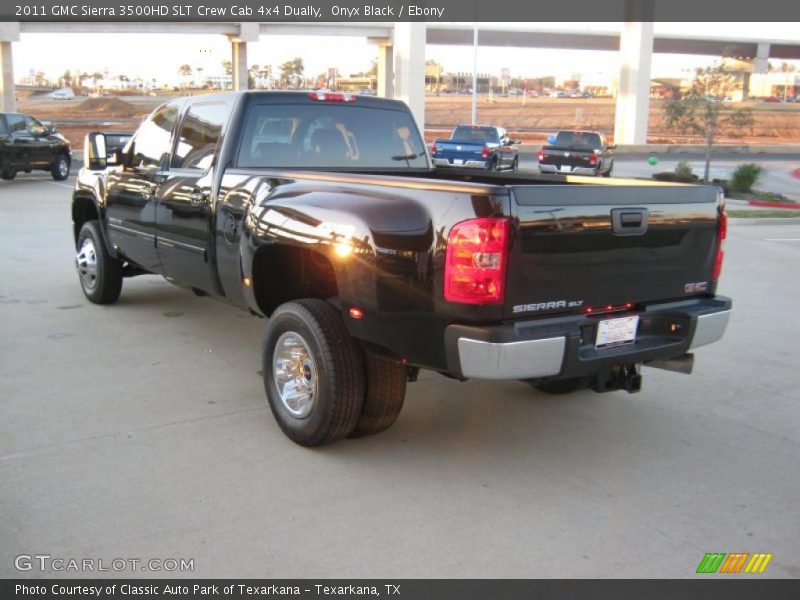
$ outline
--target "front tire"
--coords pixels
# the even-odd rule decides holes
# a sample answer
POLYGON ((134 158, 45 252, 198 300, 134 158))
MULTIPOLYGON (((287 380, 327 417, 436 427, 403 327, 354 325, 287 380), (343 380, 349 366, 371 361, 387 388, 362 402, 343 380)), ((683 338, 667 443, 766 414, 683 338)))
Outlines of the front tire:
POLYGON ((51 169, 51 175, 54 180, 60 181, 68 178, 70 170, 70 162, 67 156, 63 154, 61 154, 56 157, 51 169))
POLYGON ((364 359, 361 351, 348 334, 339 311, 327 302, 316 299, 306 299, 283 304, 273 313, 265 334, 262 362, 265 391, 274 416, 285 435, 298 444, 305 446, 325 445, 346 437, 353 432, 362 413, 365 392, 364 359))
POLYGON ((403 405, 408 377, 406 368, 403 364, 385 357, 370 353, 366 353, 365 359, 366 391, 362 411, 357 424, 350 437, 360 437, 376 434, 386 430, 393 425, 400 413, 403 405))
POLYGON ((98 220, 85 222, 80 231, 77 242, 75 262, 83 292, 90 301, 96 304, 110 304, 116 302, 120 296, 123 280, 121 263, 107 252, 98 220))
POLYGON ((511 170, 513 172, 517 172, 519 167, 519 160, 518 156, 516 157, 515 157, 512 163, 511 170))
POLYGON ((5 169, 1 171, 0 172, 0 178, 4 180, 13 180, 16 176, 16 171, 12 169, 5 169))

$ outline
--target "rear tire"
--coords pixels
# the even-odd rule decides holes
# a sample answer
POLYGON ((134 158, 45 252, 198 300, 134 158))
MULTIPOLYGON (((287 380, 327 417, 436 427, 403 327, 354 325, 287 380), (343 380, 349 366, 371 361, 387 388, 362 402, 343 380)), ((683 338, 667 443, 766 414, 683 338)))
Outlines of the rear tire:
POLYGON ((96 304, 110 304, 116 302, 120 296, 123 280, 122 263, 108 253, 99 224, 98 220, 92 220, 83 224, 79 234, 76 246, 77 255, 75 259, 82 289, 87 299, 96 304))
POLYGON ((588 387, 588 378, 584 377, 575 377, 563 379, 544 381, 525 381, 537 390, 552 395, 563 395, 584 389, 588 387))
POLYGON ((348 436, 355 428, 361 416, 365 393, 364 361, 362 352, 348 334, 339 311, 327 302, 316 299, 306 299, 283 304, 273 313, 266 331, 262 358, 263 378, 268 401, 274 416, 285 435, 298 444, 305 446, 318 446, 328 444, 348 436))
POLYGON ((56 158, 51 169, 51 175, 54 180, 60 181, 68 178, 70 170, 70 162, 67 156, 63 154, 59 154, 56 158))
POLYGON ((513 172, 517 172, 519 167, 519 160, 518 156, 516 157, 515 157, 512 163, 511 170, 513 172))
POLYGON ((366 391, 362 411, 357 424, 350 437, 360 437, 376 434, 386 430, 393 425, 401 412, 406 391, 407 377, 407 370, 404 365, 396 361, 367 352, 365 359, 366 391))
POLYGON ((14 179, 16 175, 16 171, 12 169, 5 169, 0 172, 0 178, 4 180, 12 180, 14 179))

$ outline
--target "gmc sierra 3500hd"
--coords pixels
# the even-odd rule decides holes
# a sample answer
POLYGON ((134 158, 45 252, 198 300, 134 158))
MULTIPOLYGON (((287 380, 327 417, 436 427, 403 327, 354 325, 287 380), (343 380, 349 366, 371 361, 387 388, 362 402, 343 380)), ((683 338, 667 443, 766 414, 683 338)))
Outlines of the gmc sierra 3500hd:
POLYGON ((729 318, 732 300, 715 294, 722 263, 726 223, 722 196, 715 187, 452 169, 435 170, 413 117, 404 103, 386 99, 327 92, 243 92, 175 99, 154 110, 123 149, 107 154, 102 133, 88 135, 84 163, 74 191, 72 212, 79 280, 89 301, 101 304, 116 302, 125 277, 154 272, 201 295, 215 295, 268 319, 263 349, 263 378, 269 404, 283 432, 297 443, 312 446, 383 431, 396 421, 408 383, 422 367, 457 378, 518 379, 553 394, 581 388, 639 391, 642 363, 688 373, 692 363, 691 349, 721 339, 729 318))

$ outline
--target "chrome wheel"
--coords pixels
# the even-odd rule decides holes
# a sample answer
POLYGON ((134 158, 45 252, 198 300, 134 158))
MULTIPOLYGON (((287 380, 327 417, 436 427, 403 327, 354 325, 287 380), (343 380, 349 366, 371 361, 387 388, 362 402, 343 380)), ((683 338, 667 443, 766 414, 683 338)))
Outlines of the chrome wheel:
POLYGON ((79 274, 83 288, 88 291, 94 290, 97 283, 97 263, 96 252, 93 240, 89 238, 85 238, 75 258, 76 268, 79 274))
POLYGON ((69 165, 66 159, 62 157, 58 161, 56 169, 60 177, 65 178, 68 176, 69 169, 69 165))
POLYGON ((318 385, 318 376, 316 364, 308 345, 302 336, 292 331, 287 331, 280 336, 275 346, 272 368, 273 378, 282 402, 286 409, 294 416, 301 419, 307 417, 311 412, 317 397, 318 385))

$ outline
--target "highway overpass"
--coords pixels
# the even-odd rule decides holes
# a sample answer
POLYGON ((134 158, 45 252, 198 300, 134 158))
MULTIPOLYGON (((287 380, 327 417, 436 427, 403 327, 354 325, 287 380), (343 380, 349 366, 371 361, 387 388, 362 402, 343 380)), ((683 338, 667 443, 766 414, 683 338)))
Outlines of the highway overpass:
MULTIPOLYGON (((14 110, 13 44, 25 33, 136 33, 158 33, 174 35, 209 34, 225 35, 230 41, 234 89, 247 89, 247 45, 263 36, 289 35, 344 36, 366 37, 378 47, 378 94, 407 102, 420 123, 424 123, 425 45, 472 45, 474 32, 471 24, 379 23, 254 23, 223 22, 203 23, 162 22, 143 23, 123 22, 11 22, 0 24, 0 110, 14 110)), ((534 23, 509 26, 496 23, 481 24, 478 33, 479 46, 550 48, 616 51, 622 53, 614 139, 620 144, 646 144, 651 61, 653 53, 672 53, 735 57, 752 63, 754 72, 766 72, 768 59, 800 59, 800 41, 794 43, 780 40, 688 35, 655 35, 652 21, 623 23, 620 31, 579 31, 546 29, 534 23)))

